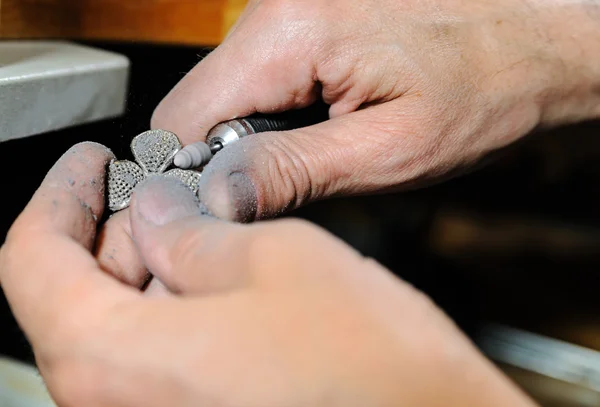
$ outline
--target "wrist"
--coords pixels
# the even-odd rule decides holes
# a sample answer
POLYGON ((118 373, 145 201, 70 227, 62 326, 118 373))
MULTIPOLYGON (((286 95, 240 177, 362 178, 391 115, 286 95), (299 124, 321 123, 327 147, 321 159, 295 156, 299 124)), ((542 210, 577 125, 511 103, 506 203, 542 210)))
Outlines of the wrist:
POLYGON ((486 11, 478 29, 478 39, 482 52, 477 60, 485 79, 479 86, 494 100, 502 100, 512 105, 520 112, 526 111, 531 114, 530 121, 544 127, 592 119, 600 116, 600 2, 580 0, 571 1, 561 0, 544 1, 540 0, 518 0, 509 4, 495 5, 486 11))
POLYGON ((537 2, 541 36, 552 55, 551 64, 553 71, 545 90, 540 96, 541 116, 541 126, 548 126, 564 124, 598 118, 600 114, 600 2, 583 0, 574 2, 561 0, 552 2, 537 2))

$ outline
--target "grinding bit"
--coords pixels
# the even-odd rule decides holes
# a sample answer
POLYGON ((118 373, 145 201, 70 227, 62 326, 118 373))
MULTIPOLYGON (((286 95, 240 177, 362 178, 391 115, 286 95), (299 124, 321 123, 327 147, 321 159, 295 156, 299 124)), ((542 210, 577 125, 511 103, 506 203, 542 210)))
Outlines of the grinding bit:
POLYGON ((205 142, 199 142, 190 145, 178 152, 175 156, 174 161, 174 165, 181 168, 198 168, 208 163, 213 156, 211 149, 205 142))

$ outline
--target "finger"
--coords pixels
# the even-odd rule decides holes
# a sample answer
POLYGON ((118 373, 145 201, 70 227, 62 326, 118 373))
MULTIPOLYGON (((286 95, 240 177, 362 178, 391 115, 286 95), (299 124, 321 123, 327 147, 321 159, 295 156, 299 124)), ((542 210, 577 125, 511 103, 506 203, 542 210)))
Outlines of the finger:
POLYGON ((130 206, 133 236, 145 264, 150 272, 173 293, 194 293, 229 289, 245 282, 244 277, 244 254, 247 246, 246 235, 242 226, 230 224, 205 216, 199 208, 197 199, 185 186, 173 180, 159 177, 147 181, 135 190, 130 206))
POLYGON ((201 61, 167 96, 156 109, 152 121, 152 127, 171 131, 178 135, 184 144, 204 139, 208 131, 220 122, 258 112, 269 113, 308 106, 316 99, 318 91, 312 55, 317 51, 309 48, 309 42, 303 38, 309 29, 310 21, 299 21, 289 26, 286 32, 286 44, 297 44, 293 47, 284 44, 281 39, 280 25, 268 23, 278 11, 268 5, 256 4, 246 15, 243 21, 218 48, 201 61), (302 36, 302 40, 292 40, 302 36))
POLYGON ((26 208, 16 221, 9 233, 14 234, 24 232, 28 233, 41 232, 58 233, 72 238, 86 247, 90 247, 95 237, 96 220, 102 216, 104 210, 105 176, 105 166, 114 157, 111 151, 105 147, 94 143, 81 143, 68 150, 57 162, 48 173, 26 208))
POLYGON ((30 202, 8 233, 6 241, 0 252, 0 281, 17 319, 33 343, 43 343, 51 335, 62 331, 58 328, 71 324, 78 325, 119 301, 131 298, 132 292, 101 272, 89 251, 94 239, 96 220, 103 214, 105 166, 113 157, 109 150, 99 144, 83 143, 72 148, 55 164, 30 202))
POLYGON ((150 277, 148 272, 133 240, 128 209, 116 213, 105 223, 98 234, 96 245, 96 258, 100 267, 106 272, 128 285, 141 289, 150 277))
POLYGON ((274 216, 286 210, 298 207, 308 202, 340 194, 348 195, 378 192, 415 180, 423 175, 431 166, 434 155, 441 151, 435 141, 433 119, 425 119, 428 110, 407 97, 402 103, 392 102, 338 117, 317 125, 288 132, 258 134, 241 140, 218 153, 204 169, 199 188, 199 197, 212 214, 222 219, 245 222, 274 216))

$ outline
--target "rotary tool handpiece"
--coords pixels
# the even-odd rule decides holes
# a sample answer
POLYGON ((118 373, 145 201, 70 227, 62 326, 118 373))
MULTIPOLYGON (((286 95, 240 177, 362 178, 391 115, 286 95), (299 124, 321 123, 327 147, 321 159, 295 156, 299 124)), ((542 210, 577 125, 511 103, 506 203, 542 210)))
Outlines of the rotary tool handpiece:
POLYGON ((202 167, 208 163, 217 152, 229 145, 247 136, 263 132, 291 130, 319 123, 328 118, 328 106, 319 104, 306 109, 271 115, 258 115, 232 120, 218 124, 208 133, 206 142, 199 142, 188 145, 178 152, 174 159, 175 166, 185 169, 202 167))

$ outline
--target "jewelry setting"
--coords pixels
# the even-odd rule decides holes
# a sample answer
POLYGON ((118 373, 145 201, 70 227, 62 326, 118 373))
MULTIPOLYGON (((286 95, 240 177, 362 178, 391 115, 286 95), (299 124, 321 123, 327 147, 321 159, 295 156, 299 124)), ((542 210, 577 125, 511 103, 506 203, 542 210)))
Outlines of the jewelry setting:
POLYGON ((166 170, 173 165, 174 156, 183 148, 176 134, 163 130, 150 130, 135 137, 131 143, 131 148, 135 161, 123 160, 112 160, 108 167, 108 205, 110 210, 114 212, 122 210, 129 206, 134 187, 150 176, 163 176, 176 178, 184 184, 196 195, 201 176, 200 172, 192 170, 184 170, 177 168, 166 170))

